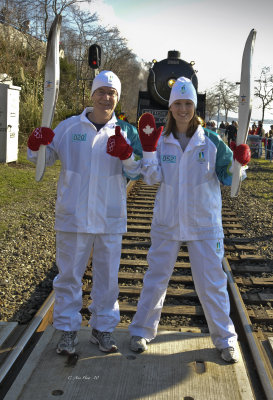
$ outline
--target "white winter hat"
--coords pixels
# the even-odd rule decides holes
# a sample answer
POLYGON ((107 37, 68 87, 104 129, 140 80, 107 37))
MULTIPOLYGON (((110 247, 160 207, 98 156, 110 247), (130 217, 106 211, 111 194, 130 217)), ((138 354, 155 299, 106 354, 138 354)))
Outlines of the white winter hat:
POLYGON ((190 79, 183 77, 179 77, 176 81, 173 86, 170 94, 169 103, 169 108, 173 102, 180 99, 188 99, 194 102, 195 108, 197 107, 197 94, 195 89, 190 79))
POLYGON ((118 100, 119 100, 121 92, 121 84, 120 80, 116 74, 111 71, 108 71, 104 70, 106 71, 101 71, 95 78, 93 81, 91 91, 91 95, 93 95, 94 91, 99 88, 104 86, 109 87, 111 87, 117 90, 118 96, 118 100))

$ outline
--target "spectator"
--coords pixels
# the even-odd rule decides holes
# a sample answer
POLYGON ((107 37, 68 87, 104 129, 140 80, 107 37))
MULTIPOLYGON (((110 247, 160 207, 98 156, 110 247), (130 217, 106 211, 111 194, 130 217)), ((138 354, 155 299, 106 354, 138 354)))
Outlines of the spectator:
POLYGON ((226 130, 228 139, 228 145, 230 148, 230 143, 231 141, 235 141, 237 136, 237 129, 236 122, 234 121, 232 121, 232 124, 228 126, 226 130))
POLYGON ((263 129, 263 125, 262 121, 259 121, 258 124, 258 128, 256 130, 255 134, 261 137, 262 138, 266 137, 265 136, 265 130, 263 129))
POLYGON ((266 145, 267 149, 266 154, 266 159, 268 159, 272 160, 273 156, 272 152, 273 150, 272 142, 273 140, 273 125, 271 125, 270 128, 269 132, 267 134, 266 145))
POLYGON ((215 132, 216 132, 216 125, 214 121, 211 121, 211 125, 210 129, 215 132))
POLYGON ((249 129, 249 134, 251 135, 255 135, 255 134, 257 127, 255 123, 253 124, 252 125, 251 129, 249 129))

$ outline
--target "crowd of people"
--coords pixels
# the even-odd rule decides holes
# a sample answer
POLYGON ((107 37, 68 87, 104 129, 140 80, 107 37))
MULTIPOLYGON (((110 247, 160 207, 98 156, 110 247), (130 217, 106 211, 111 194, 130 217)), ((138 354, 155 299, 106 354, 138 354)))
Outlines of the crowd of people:
MULTIPOLYGON (((215 121, 211 120, 207 122, 206 121, 205 126, 209 129, 216 132, 220 132, 224 135, 225 135, 227 139, 228 145, 229 147, 231 141, 235 141, 236 139, 238 128, 238 122, 236 121, 232 121, 232 123, 222 121, 219 125, 219 129, 217 129, 217 125, 215 121)), ((249 128, 248 134, 251 135, 255 136, 259 136, 264 144, 269 143, 265 141, 268 138, 272 138, 273 136, 273 125, 270 125, 270 129, 266 132, 263 126, 263 122, 262 121, 258 121, 256 125, 255 121, 249 128)))
MULTIPOLYGON (((117 344, 112 334, 120 319, 118 299, 118 274, 121 252, 122 235, 126 232, 126 179, 143 179, 149 185, 159 183, 151 229, 151 247, 148 254, 148 267, 136 313, 129 328, 131 351, 140 352, 147 350, 147 345, 156 335, 168 284, 182 241, 187 243, 194 283, 207 320, 212 341, 225 362, 233 363, 238 361, 237 336, 230 314, 230 306, 227 288, 227 278, 222 268, 224 254, 220 183, 231 186, 233 158, 244 166, 250 161, 250 148, 246 145, 236 146, 231 150, 214 130, 205 130, 196 112, 197 104, 197 93, 191 81, 183 76, 178 79, 171 89, 166 126, 157 128, 152 114, 146 113, 141 116, 137 129, 123 119, 118 119, 114 113, 121 94, 121 83, 117 75, 110 71, 101 71, 94 79, 91 90, 92 107, 87 107, 81 114, 64 120, 53 130, 42 127, 34 129, 28 140, 28 159, 36 163, 40 145, 46 145, 46 165, 51 166, 59 159, 62 166, 58 183, 55 218, 56 240, 56 261, 58 273, 53 282, 55 297, 53 325, 61 334, 56 350, 58 354, 73 354, 78 340, 77 333, 81 328, 82 279, 92 249, 93 284, 91 294, 90 341, 98 345, 102 352, 117 352, 117 344)), ((231 130, 230 141, 235 135, 231 130)))

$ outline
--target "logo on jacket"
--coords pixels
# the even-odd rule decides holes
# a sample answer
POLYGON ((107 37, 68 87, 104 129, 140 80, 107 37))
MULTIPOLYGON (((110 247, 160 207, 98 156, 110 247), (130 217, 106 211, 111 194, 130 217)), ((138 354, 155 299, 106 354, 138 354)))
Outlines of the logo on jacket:
POLYGON ((174 155, 162 155, 161 158, 162 162, 171 163, 176 163, 176 156, 174 155))
POLYGON ((81 134, 80 133, 76 134, 72 134, 72 141, 75 142, 82 142, 87 140, 87 136, 86 132, 85 134, 81 134))
POLYGON ((217 253, 221 252, 221 242, 219 239, 216 244, 216 251, 217 253))
POLYGON ((204 151, 200 151, 198 154, 198 162, 201 163, 205 162, 205 155, 204 151))

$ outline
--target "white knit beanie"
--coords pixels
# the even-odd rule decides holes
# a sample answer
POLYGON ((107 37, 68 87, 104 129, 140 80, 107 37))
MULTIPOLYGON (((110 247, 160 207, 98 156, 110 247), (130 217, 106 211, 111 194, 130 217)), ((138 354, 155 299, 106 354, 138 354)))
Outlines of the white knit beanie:
POLYGON ((91 92, 91 96, 92 96, 95 90, 99 88, 104 86, 109 87, 111 87, 117 90, 118 96, 118 100, 119 100, 121 92, 121 84, 120 80, 116 74, 111 71, 108 71, 104 70, 106 71, 101 71, 94 79, 92 85, 91 92))
POLYGON ((179 77, 176 81, 173 86, 170 94, 169 103, 169 108, 173 102, 180 99, 187 99, 193 101, 196 109, 197 105, 197 94, 195 89, 190 79, 183 77, 179 77))

